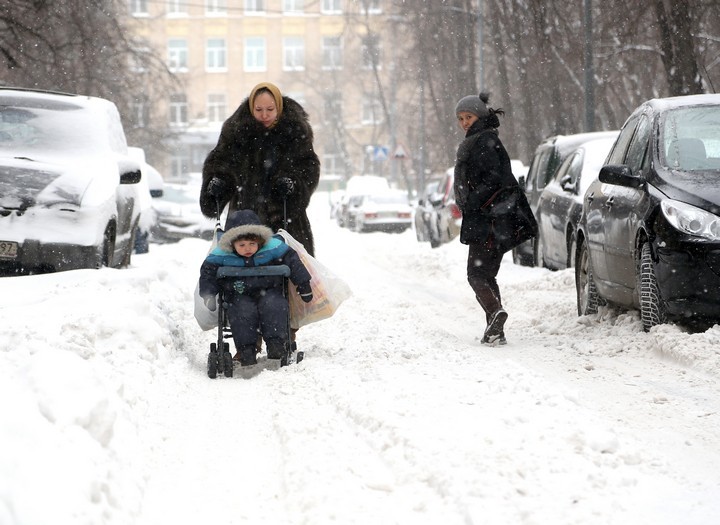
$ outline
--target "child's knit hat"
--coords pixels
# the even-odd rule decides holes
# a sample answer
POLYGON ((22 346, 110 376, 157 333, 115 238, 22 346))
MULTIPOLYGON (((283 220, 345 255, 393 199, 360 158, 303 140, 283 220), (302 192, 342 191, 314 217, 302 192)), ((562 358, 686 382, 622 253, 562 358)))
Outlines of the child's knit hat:
POLYGON ((262 239, 265 244, 272 238, 273 234, 272 230, 268 227, 262 224, 259 218, 255 212, 251 210, 240 210, 231 213, 228 217, 225 226, 225 231, 218 242, 218 246, 224 251, 229 252, 233 252, 233 242, 239 237, 245 235, 256 235, 262 239))

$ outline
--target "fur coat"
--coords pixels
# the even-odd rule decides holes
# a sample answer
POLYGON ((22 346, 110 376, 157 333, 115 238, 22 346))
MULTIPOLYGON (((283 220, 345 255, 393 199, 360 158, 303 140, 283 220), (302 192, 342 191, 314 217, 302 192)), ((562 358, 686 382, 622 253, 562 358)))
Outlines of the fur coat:
POLYGON ((285 96, 283 100, 283 111, 276 125, 271 128, 266 128, 252 116, 247 98, 224 123, 217 145, 208 155, 203 166, 200 206, 203 214, 214 218, 218 212, 214 197, 207 192, 208 183, 214 176, 226 182, 227 191, 219 201, 221 211, 229 202, 229 212, 244 209, 254 210, 263 222, 275 232, 280 228, 284 228, 314 256, 314 243, 311 227, 306 212, 311 196, 319 184, 320 166, 319 160, 313 148, 313 132, 306 112, 299 103, 285 96), (285 179, 291 179, 293 187, 291 193, 285 198, 285 179), (283 224, 286 212, 287 225, 283 224))

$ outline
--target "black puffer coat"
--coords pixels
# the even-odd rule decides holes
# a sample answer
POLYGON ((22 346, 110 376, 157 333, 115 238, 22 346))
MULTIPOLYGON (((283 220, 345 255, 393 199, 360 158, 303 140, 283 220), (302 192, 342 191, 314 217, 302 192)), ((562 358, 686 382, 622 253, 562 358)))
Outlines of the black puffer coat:
POLYGON ((314 243, 311 227, 306 212, 311 196, 319 183, 320 167, 319 160, 313 148, 313 132, 306 112, 297 102, 288 97, 283 97, 283 111, 276 125, 268 130, 251 115, 248 98, 243 102, 231 117, 225 121, 217 145, 209 154, 204 163, 200 201, 201 210, 207 217, 215 217, 217 212, 215 200, 207 191, 207 184, 214 176, 226 182, 229 191, 220 200, 221 210, 229 201, 229 212, 244 209, 254 210, 263 222, 275 231, 284 227, 284 196, 280 179, 287 178, 293 181, 293 191, 287 198, 287 231, 302 244, 310 254, 314 255, 314 243))
POLYGON ((486 243, 493 246, 501 252, 505 252, 535 235, 537 231, 537 225, 525 196, 512 173, 510 159, 497 133, 499 122, 498 115, 491 113, 475 122, 468 131, 457 152, 454 181, 455 198, 463 216, 460 239, 463 244, 486 243))

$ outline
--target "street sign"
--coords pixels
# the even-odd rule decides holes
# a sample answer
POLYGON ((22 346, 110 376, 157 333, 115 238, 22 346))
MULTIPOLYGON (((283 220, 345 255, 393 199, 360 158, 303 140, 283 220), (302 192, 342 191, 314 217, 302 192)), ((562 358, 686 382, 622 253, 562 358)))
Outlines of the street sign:
POLYGON ((407 153, 404 148, 401 144, 398 144, 393 154, 393 158, 396 159, 403 159, 408 157, 407 153))
POLYGON ((389 151, 387 147, 379 146, 375 146, 374 149, 374 160, 379 161, 383 161, 388 159, 388 153, 389 151))

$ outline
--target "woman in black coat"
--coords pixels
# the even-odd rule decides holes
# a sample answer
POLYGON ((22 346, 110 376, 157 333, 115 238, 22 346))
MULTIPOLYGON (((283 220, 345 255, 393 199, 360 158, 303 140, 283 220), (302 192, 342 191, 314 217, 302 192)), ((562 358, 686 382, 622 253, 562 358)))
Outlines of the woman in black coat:
POLYGON ((209 154, 204 162, 200 200, 200 206, 204 216, 215 217, 229 202, 229 212, 244 209, 254 210, 262 222, 276 232, 283 227, 314 256, 314 242, 311 227, 306 212, 311 197, 319 182, 320 162, 313 148, 313 133, 307 114, 300 104, 287 96, 283 96, 275 85, 265 82, 254 87, 250 95, 224 123, 217 145, 209 154), (283 224, 286 216, 288 225, 283 224))
POLYGON ((486 344, 506 344, 504 325, 508 315, 502 306, 500 292, 496 279, 504 253, 536 234, 537 227, 528 203, 511 170, 510 158, 498 136, 499 115, 505 115, 501 109, 488 108, 489 95, 482 93, 478 96, 466 96, 456 104, 456 115, 460 126, 467 135, 457 150, 454 182, 455 198, 463 216, 460 237, 461 243, 469 245, 467 268, 468 281, 486 314, 487 325, 482 341, 486 344))

